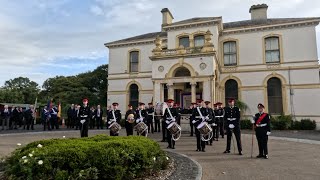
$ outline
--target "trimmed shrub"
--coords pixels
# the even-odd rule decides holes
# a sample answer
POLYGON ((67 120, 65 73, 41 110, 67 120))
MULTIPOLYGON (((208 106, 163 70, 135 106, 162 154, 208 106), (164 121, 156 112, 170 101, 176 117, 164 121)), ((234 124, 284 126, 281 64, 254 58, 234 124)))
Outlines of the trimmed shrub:
POLYGON ((240 122, 241 129, 252 129, 252 125, 250 120, 246 119, 242 120, 240 122))
POLYGON ((280 115, 282 116, 271 117, 271 128, 277 130, 288 130, 291 125, 292 119, 293 118, 289 115, 280 115))
POLYGON ((302 119, 300 122, 301 126, 301 130, 315 130, 316 128, 316 123, 313 119, 313 121, 309 119, 302 119))
POLYGON ((145 137, 140 136, 118 137, 112 137, 104 135, 99 135, 94 137, 86 138, 57 139, 36 141, 14 151, 11 155, 5 162, 5 177, 9 179, 100 179, 121 180, 132 179, 147 176, 155 173, 161 169, 167 168, 168 162, 166 154, 156 142, 145 137))

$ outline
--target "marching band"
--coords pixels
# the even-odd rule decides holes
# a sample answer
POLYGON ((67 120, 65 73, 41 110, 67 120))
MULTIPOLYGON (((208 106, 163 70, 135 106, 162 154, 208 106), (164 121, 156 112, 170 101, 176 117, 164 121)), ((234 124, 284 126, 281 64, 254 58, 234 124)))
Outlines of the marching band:
MULTIPOLYGON (((181 136, 182 129, 180 125, 181 118, 181 114, 184 114, 185 120, 189 120, 190 124, 191 136, 195 133, 196 137, 196 151, 205 152, 206 145, 212 146, 214 141, 218 141, 219 137, 224 138, 225 133, 227 136, 226 149, 223 153, 227 154, 231 152, 231 143, 235 154, 235 139, 237 146, 238 154, 242 155, 241 133, 240 126, 240 109, 235 104, 236 99, 228 99, 228 107, 223 107, 221 102, 217 102, 213 104, 214 109, 210 107, 211 102, 197 99, 196 103, 192 102, 190 108, 182 110, 179 104, 175 103, 173 99, 169 99, 164 103, 157 103, 154 107, 152 103, 148 103, 148 107, 145 109, 145 103, 139 102, 136 111, 130 103, 125 114, 125 120, 124 124, 126 131, 126 136, 133 136, 135 130, 139 136, 148 136, 148 133, 160 132, 160 126, 162 130, 162 142, 168 142, 167 148, 175 149, 175 145, 181 136)), ((81 137, 88 137, 88 128, 92 129, 96 125, 98 129, 103 129, 105 123, 110 131, 110 136, 118 136, 121 129, 121 120, 122 116, 121 112, 118 108, 119 104, 115 101, 106 113, 107 117, 105 122, 103 120, 103 112, 101 107, 97 105, 97 109, 90 108, 88 104, 88 99, 84 97, 82 106, 72 104, 68 111, 68 121, 76 121, 73 123, 68 124, 68 128, 73 128, 76 124, 76 129, 80 129, 80 133, 81 137), (96 120, 100 121, 93 123, 92 121, 96 120), (74 118, 76 115, 77 119, 74 118)), ((252 116, 251 123, 256 136, 259 149, 259 153, 257 158, 263 158, 268 159, 268 137, 271 133, 270 126, 270 116, 264 112, 264 104, 257 104, 258 113, 252 116)), ((56 120, 58 110, 55 106, 49 111, 45 105, 42 115, 44 130, 49 129, 58 128, 56 120)), ((29 110, 24 113, 27 127, 33 129, 33 123, 34 115, 33 108, 31 105, 29 110)), ((8 123, 11 111, 9 111, 7 106, 4 106, 4 110, 0 111, 1 118, 5 120, 1 123, 4 130, 4 122, 8 123)), ((12 114, 16 113, 13 109, 12 114)), ((251 158, 252 156, 252 148, 251 150, 251 158)))

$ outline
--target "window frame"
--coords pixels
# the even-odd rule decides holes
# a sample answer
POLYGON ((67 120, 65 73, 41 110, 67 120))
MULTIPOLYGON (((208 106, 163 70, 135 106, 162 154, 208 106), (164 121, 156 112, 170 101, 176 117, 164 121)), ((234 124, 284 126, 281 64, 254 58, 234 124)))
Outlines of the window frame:
POLYGON ((205 35, 203 34, 195 34, 193 37, 193 41, 194 47, 199 48, 199 47, 203 47, 205 44, 205 35), (203 44, 200 46, 196 46, 196 38, 198 37, 203 37, 203 44))
POLYGON ((238 64, 238 42, 237 40, 229 39, 230 40, 223 41, 222 44, 222 56, 223 66, 228 66, 226 67, 233 66, 237 66, 238 64), (235 52, 227 52, 226 54, 225 49, 225 44, 228 43, 235 43, 235 52), (230 62, 230 58, 233 54, 236 57, 235 62, 235 63, 226 64, 225 61, 225 56, 230 56, 229 59, 230 62))
POLYGON ((272 114, 280 115, 285 113, 284 99, 283 88, 282 89, 283 83, 280 78, 276 77, 270 77, 267 81, 266 94, 267 92, 266 96, 268 103, 268 111, 271 115, 272 114), (275 88, 272 86, 270 86, 275 84, 269 84, 272 79, 277 79, 278 82, 276 82, 281 84, 276 84, 280 87, 275 88), (269 108, 273 108, 277 105, 271 104, 272 103, 278 104, 281 103, 281 109, 279 109, 279 113, 276 109, 276 111, 271 111, 269 110, 274 110, 269 108), (278 97, 277 95, 272 95, 274 96, 269 95, 269 88, 276 89, 276 91, 274 91, 279 93, 278 97), (270 102, 272 97, 274 99, 278 98, 282 98, 277 100, 270 102), (280 92, 279 91, 280 89, 280 92))
POLYGON ((282 54, 281 50, 280 37, 278 36, 272 35, 270 36, 264 37, 264 60, 266 64, 279 63, 281 62, 281 54, 282 54), (277 39, 278 43, 277 41, 277 49, 267 49, 267 41, 273 39, 277 39), (273 58, 271 61, 267 61, 267 56, 268 58, 267 54, 269 53, 273 53, 271 52, 278 52, 278 61, 273 61, 273 58))
POLYGON ((133 49, 129 51, 128 54, 128 73, 138 73, 140 70, 140 50, 136 49, 133 49), (138 54, 137 61, 138 62, 132 62, 132 53, 136 53, 138 54), (133 68, 132 64, 134 64, 138 67, 136 67, 136 71, 132 71, 132 66, 133 68))
POLYGON ((139 101, 140 97, 139 88, 138 84, 134 83, 133 83, 129 85, 129 94, 128 92, 129 97, 128 101, 130 102, 127 102, 133 106, 133 108, 137 108, 138 106, 139 101), (137 95, 136 99, 132 99, 132 93, 135 89, 136 92, 134 92, 138 94, 137 95), (131 88, 134 86, 136 86, 136 89, 131 88))
POLYGON ((241 98, 239 96, 239 87, 240 85, 237 80, 233 79, 228 79, 228 80, 224 82, 224 88, 225 102, 227 103, 229 98, 233 98, 237 99, 241 98), (228 89, 227 84, 228 82, 232 82, 231 81, 235 83, 237 86, 237 91, 236 89, 237 94, 236 92, 236 97, 227 96, 227 87, 228 89))
POLYGON ((178 47, 182 46, 181 45, 180 40, 184 38, 188 39, 188 47, 183 46, 185 47, 183 48, 190 48, 190 37, 186 35, 178 37, 178 47))

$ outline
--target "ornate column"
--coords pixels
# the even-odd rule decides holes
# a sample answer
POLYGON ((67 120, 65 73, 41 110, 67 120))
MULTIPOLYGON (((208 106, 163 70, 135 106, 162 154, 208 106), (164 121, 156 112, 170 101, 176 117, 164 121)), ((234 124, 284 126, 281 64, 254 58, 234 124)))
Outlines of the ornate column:
POLYGON ((196 82, 192 82, 191 84, 190 82, 191 88, 191 102, 196 102, 196 87, 197 83, 196 82))
POLYGON ((210 81, 209 80, 205 80, 204 82, 203 80, 203 91, 202 96, 204 101, 211 101, 210 91, 211 91, 210 85, 210 81))
POLYGON ((174 99, 174 89, 173 84, 167 84, 168 92, 168 99, 174 99))
POLYGON ((155 81, 154 84, 154 91, 153 89, 154 93, 153 91, 154 97, 154 103, 159 102, 161 102, 161 93, 163 92, 163 88, 161 88, 161 84, 159 82, 155 81))

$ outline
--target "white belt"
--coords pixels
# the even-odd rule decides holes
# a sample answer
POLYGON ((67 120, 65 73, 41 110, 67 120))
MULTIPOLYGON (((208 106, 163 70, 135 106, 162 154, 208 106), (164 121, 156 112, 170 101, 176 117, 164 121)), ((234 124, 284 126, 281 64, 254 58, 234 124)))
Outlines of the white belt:
POLYGON ((259 127, 262 127, 267 126, 267 123, 263 124, 258 124, 255 126, 259 127))
POLYGON ((88 117, 88 115, 82 115, 79 117, 88 117))
POLYGON ((203 118, 201 116, 197 116, 194 118, 203 118))
POLYGON ((223 118, 225 116, 215 116, 215 118, 223 118))
POLYGON ((227 120, 232 121, 236 120, 236 118, 227 118, 227 120))
POLYGON ((148 115, 153 115, 153 113, 149 113, 148 115))

